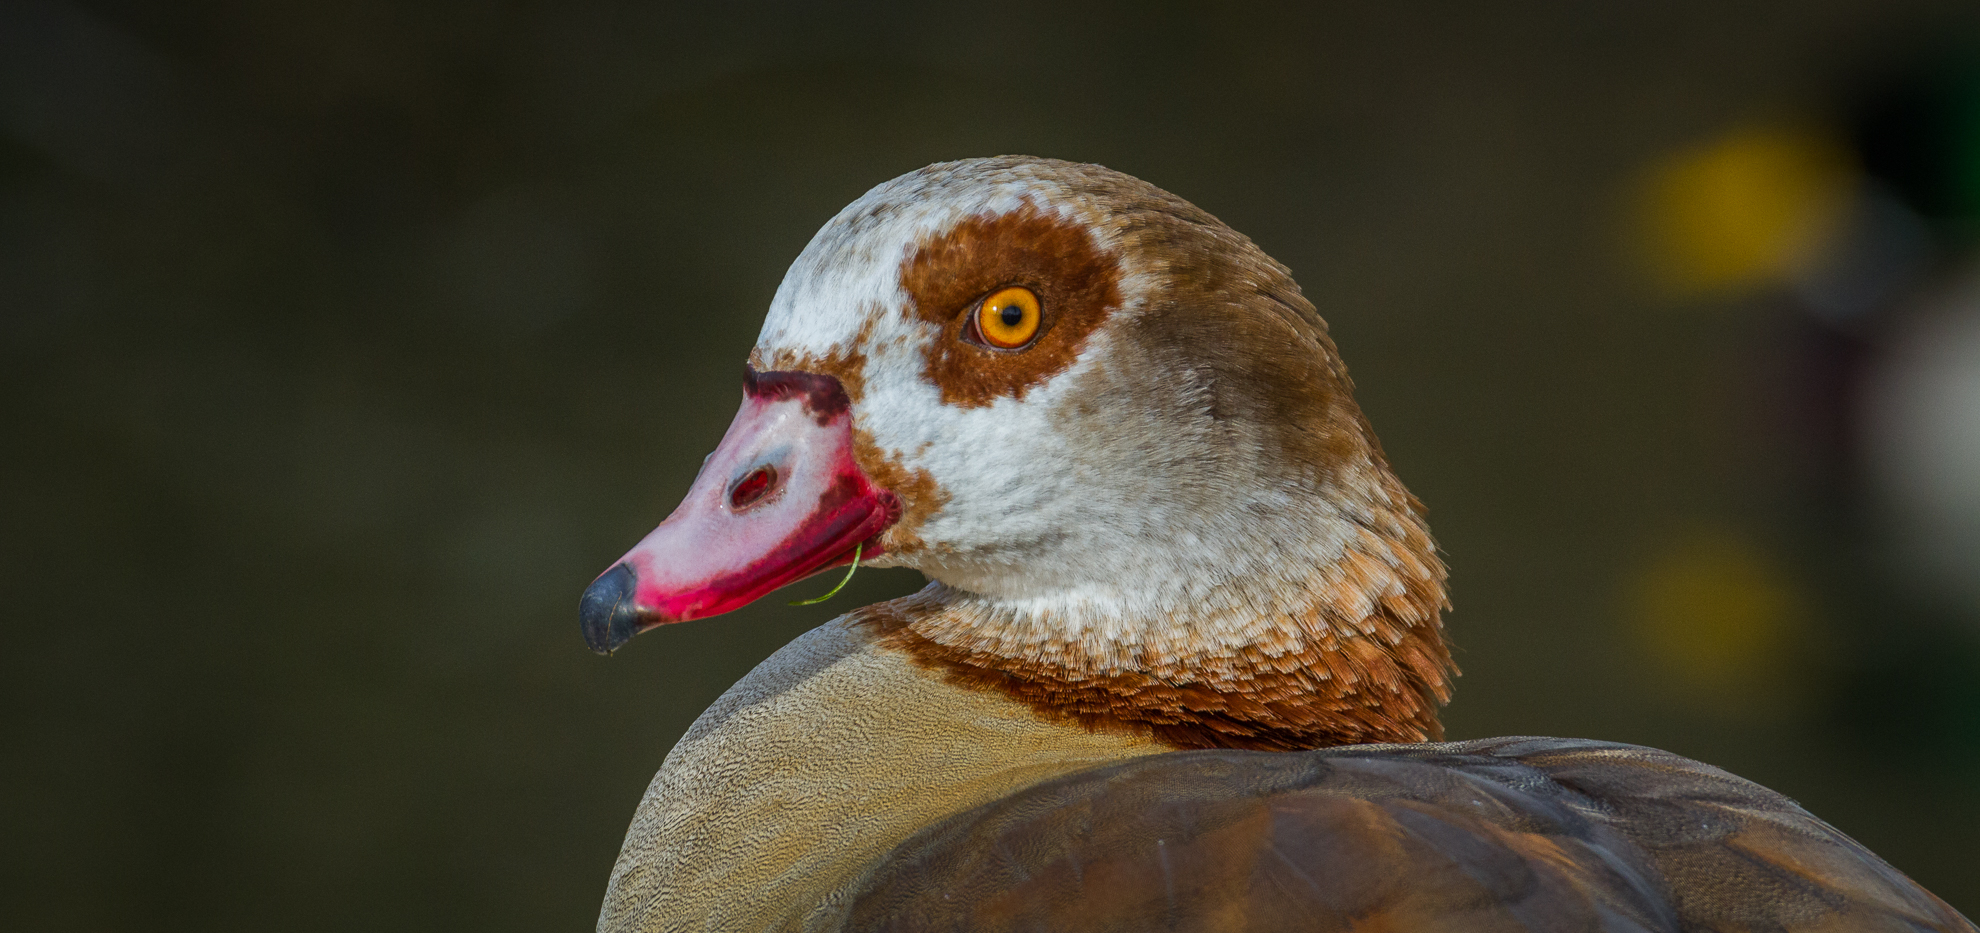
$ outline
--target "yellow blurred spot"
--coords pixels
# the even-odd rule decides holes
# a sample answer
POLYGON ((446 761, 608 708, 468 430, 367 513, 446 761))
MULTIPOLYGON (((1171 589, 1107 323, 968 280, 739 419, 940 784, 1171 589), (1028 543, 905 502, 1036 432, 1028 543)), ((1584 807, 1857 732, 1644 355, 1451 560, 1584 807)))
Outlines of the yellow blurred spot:
POLYGON ((1815 257, 1839 229, 1849 204, 1856 175, 1847 155, 1833 141, 1818 133, 1779 127, 1745 127, 1703 146, 1674 153, 1649 167, 1641 182, 1633 236, 1659 281, 1674 291, 1692 294, 1743 288, 1777 281, 1815 257))
POLYGON ((1632 611, 1640 641, 1668 683, 1680 692, 1711 702, 1727 700, 1764 701, 1785 686, 1782 677, 1803 652, 1793 641, 1805 631, 1805 602, 1786 575, 1752 542, 1726 528, 1701 528, 1679 536, 1637 570, 1631 591, 1632 611))

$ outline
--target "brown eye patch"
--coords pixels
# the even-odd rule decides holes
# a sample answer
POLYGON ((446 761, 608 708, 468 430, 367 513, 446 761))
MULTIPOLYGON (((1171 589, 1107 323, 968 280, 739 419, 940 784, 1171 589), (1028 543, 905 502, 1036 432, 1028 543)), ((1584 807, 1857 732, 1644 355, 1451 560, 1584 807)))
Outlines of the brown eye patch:
POLYGON ((1070 367, 1091 334, 1120 303, 1117 258, 1097 247, 1087 230, 1075 222, 1045 213, 1028 203, 1002 215, 970 217, 922 244, 901 266, 901 282, 917 316, 943 328, 945 333, 927 346, 925 374, 940 390, 943 403, 965 407, 985 407, 1001 396, 1022 399, 1026 391, 1070 367), (971 317, 986 296, 1015 285, 1035 294, 1041 312, 1038 333, 1022 353, 998 353, 963 339, 971 317))

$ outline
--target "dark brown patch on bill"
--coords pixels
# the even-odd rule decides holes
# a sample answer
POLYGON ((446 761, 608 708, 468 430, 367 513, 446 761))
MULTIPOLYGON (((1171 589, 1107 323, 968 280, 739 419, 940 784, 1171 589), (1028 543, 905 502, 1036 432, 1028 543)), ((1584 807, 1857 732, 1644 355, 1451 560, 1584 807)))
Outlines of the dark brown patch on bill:
MULTIPOLYGON (((835 347, 829 354, 821 355, 780 350, 766 354, 759 350, 751 350, 746 366, 758 372, 789 372, 822 375, 836 378, 851 403, 856 405, 864 398, 866 357, 857 349, 843 349, 835 347)), ((852 342, 853 347, 863 346, 863 339, 871 327, 870 323, 863 326, 858 339, 852 342)))
POLYGON ((746 363, 744 377, 746 394, 753 398, 769 399, 773 401, 794 398, 799 399, 807 412, 822 426, 849 410, 851 401, 840 380, 827 374, 790 370, 761 371, 746 363))
POLYGON ((942 328, 942 334, 926 345, 926 377, 939 388, 943 403, 969 408, 987 406, 1000 397, 1022 398, 1027 391, 1070 367, 1091 335, 1121 303, 1118 257, 1100 249, 1088 231, 1076 222, 1043 212, 1027 202, 1017 209, 1000 215, 970 217, 923 243, 901 266, 901 282, 915 315, 942 328), (972 312, 985 297, 1008 285, 1028 288, 1039 297, 1043 320, 1037 337, 1023 350, 998 350, 969 342, 964 336, 972 312))

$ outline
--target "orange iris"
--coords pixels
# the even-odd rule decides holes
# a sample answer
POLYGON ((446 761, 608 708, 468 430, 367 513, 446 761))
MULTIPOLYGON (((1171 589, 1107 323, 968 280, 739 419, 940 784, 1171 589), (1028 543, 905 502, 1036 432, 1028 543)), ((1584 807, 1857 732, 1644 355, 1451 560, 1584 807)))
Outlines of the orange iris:
POLYGON ((994 347, 1005 349, 1015 349, 1026 345, 1037 335, 1041 321, 1040 303, 1036 295, 1028 289, 1014 286, 999 290, 986 299, 979 308, 976 317, 977 330, 985 342, 994 347))

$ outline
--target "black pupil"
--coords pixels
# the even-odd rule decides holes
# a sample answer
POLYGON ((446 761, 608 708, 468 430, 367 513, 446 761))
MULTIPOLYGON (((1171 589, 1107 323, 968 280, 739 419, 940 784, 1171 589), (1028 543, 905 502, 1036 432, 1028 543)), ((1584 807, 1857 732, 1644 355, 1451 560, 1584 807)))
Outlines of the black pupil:
POLYGON ((1003 325, 1007 327, 1017 327, 1023 319, 1023 311, 1017 304, 1008 304, 1001 309, 1000 314, 1003 325))

